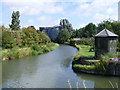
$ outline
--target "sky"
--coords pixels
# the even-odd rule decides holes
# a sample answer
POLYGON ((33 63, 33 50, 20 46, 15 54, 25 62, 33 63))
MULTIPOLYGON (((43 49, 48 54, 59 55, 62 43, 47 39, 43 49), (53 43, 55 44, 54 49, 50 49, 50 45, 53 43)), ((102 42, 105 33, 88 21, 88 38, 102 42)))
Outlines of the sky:
POLYGON ((63 0, 65 1, 59 0, 0 0, 0 25, 5 25, 3 26, 9 27, 9 24, 11 24, 11 16, 13 11, 19 11, 20 13, 20 23, 21 27, 34 26, 35 26, 37 30, 39 27, 46 26, 55 26, 59 25, 60 19, 64 19, 65 18, 69 20, 69 21, 72 25, 74 29, 78 28, 83 27, 89 23, 93 23, 96 24, 96 25, 104 20, 108 20, 109 18, 112 20, 118 20, 118 1, 120 0, 63 0))

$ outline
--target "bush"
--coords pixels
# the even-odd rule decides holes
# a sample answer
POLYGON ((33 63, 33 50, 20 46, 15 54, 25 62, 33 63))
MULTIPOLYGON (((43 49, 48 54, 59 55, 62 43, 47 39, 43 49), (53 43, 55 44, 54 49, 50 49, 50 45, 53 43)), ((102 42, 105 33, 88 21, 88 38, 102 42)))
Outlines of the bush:
POLYGON ((14 47, 23 47, 27 46, 30 47, 34 45, 46 44, 51 42, 49 37, 43 32, 39 31, 36 30, 31 27, 27 27, 29 28, 23 28, 22 30, 16 31, 11 31, 7 29, 6 28, 2 29, 2 40, 1 39, 0 42, 1 40, 3 44, 2 43, 2 47, 6 49, 10 49, 14 47))
POLYGON ((64 42, 68 41, 69 37, 70 39, 70 34, 69 33, 66 29, 62 29, 59 33, 57 38, 56 38, 55 42, 63 44, 64 42))
POLYGON ((16 42, 11 32, 7 31, 2 31, 2 47, 5 48, 12 48, 16 46, 16 42))
POLYGON ((41 48, 37 45, 32 46, 32 49, 36 51, 39 51, 40 49, 41 48))

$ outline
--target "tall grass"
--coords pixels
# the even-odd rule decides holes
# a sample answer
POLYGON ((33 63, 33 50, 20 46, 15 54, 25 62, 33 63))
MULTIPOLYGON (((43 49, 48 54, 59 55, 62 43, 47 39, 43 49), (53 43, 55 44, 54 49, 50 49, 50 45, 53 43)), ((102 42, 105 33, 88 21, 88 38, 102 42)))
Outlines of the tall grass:
POLYGON ((18 48, 6 49, 2 50, 0 54, 2 54, 0 56, 0 60, 4 60, 8 59, 9 60, 21 58, 28 56, 35 55, 37 55, 49 52, 57 48, 59 45, 55 43, 49 43, 45 45, 34 45, 31 47, 18 48))

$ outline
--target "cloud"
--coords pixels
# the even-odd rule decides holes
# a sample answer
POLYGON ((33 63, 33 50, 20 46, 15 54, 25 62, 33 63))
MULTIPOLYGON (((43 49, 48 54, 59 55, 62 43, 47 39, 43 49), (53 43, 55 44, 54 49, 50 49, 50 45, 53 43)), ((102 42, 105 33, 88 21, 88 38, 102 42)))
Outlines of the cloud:
POLYGON ((30 19, 28 21, 29 24, 33 24, 34 22, 34 20, 30 19))
POLYGON ((118 16, 117 12, 118 13, 117 9, 118 11, 117 5, 119 0, 93 0, 92 2, 86 3, 81 3, 83 4, 80 3, 77 8, 73 11, 73 15, 75 15, 85 21, 87 20, 85 19, 96 22, 106 19, 110 19, 109 18, 117 20, 117 14, 118 16))
POLYGON ((57 25, 57 23, 58 21, 53 19, 52 17, 48 16, 42 16, 38 17, 36 21, 37 21, 40 26, 53 26, 57 25))
POLYGON ((117 4, 119 0, 63 0, 65 1, 57 0, 4 0, 3 3, 11 12, 14 10, 16 11, 19 10, 21 15, 24 20, 25 17, 25 21, 27 18, 27 22, 30 24, 34 24, 36 26, 52 26, 57 25, 59 19, 60 21, 61 17, 64 17, 68 19, 68 20, 70 19, 72 23, 73 23, 75 28, 79 26, 81 27, 89 23, 90 22, 97 23, 110 18, 116 20, 117 20, 118 16, 117 17, 118 13, 117 4))
POLYGON ((18 0, 20 1, 16 0, 4 0, 3 3, 8 6, 9 6, 12 11, 17 11, 17 10, 21 12, 22 14, 29 15, 37 15, 43 13, 51 14, 62 13, 64 10, 63 5, 62 7, 60 6, 55 4, 55 2, 51 2, 54 0, 18 0))

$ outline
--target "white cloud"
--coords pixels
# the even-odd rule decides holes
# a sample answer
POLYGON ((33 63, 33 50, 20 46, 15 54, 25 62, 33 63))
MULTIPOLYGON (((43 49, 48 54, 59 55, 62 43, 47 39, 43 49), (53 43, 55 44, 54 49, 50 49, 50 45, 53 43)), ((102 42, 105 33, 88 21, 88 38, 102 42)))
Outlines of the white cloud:
POLYGON ((33 24, 34 22, 35 21, 31 19, 27 21, 29 22, 27 23, 33 24))
POLYGON ((78 9, 77 7, 73 12, 74 14, 72 15, 75 15, 82 19, 87 20, 85 19, 90 20, 91 20, 95 22, 102 21, 100 20, 105 20, 110 18, 116 20, 117 20, 117 14, 118 16, 117 12, 118 13, 117 9, 117 5, 119 0, 93 0, 92 2, 88 3, 82 3, 84 4, 79 3, 78 9))
POLYGON ((73 27, 77 28, 81 28, 86 26, 88 24, 84 23, 82 23, 76 26, 73 27))
POLYGON ((37 20, 37 21, 40 26, 53 26, 57 25, 57 21, 52 18, 53 17, 47 16, 40 16, 42 17, 38 17, 37 20))
POLYGON ((17 11, 17 10, 21 12, 22 14, 31 15, 37 15, 43 13, 54 14, 58 13, 62 13, 64 11, 64 7, 62 5, 62 7, 58 5, 55 5, 55 2, 51 2, 54 0, 18 0, 20 1, 14 0, 4 0, 3 3, 9 6, 12 11, 17 11))
POLYGON ((58 21, 57 20, 62 18, 59 17, 65 17, 69 19, 70 18, 72 23, 72 19, 74 21, 73 24, 76 21, 81 20, 73 27, 82 27, 87 24, 84 23, 92 22, 96 22, 96 23, 101 21, 104 20, 111 18, 112 19, 117 20, 118 16, 117 18, 118 13, 117 8, 117 2, 120 0, 63 0, 65 1, 57 0, 3 0, 4 4, 8 6, 11 10, 11 11, 16 10, 14 11, 19 10, 22 15, 36 15, 36 17, 33 17, 38 19, 30 20, 34 18, 29 19, 31 18, 29 16, 28 23, 32 24, 33 23, 37 26, 48 26, 57 25, 58 21), (57 19, 56 21, 54 17, 49 17, 53 14, 56 14, 57 19), (67 2, 73 2, 71 3, 67 4, 69 3, 67 2), (63 2, 63 4, 61 3, 58 2, 63 2), (38 24, 34 23, 37 22, 38 24), (73 8, 72 6, 73 4, 73 8), (59 3, 56 3, 57 2, 59 3), (80 24, 81 23, 83 24, 80 24))

